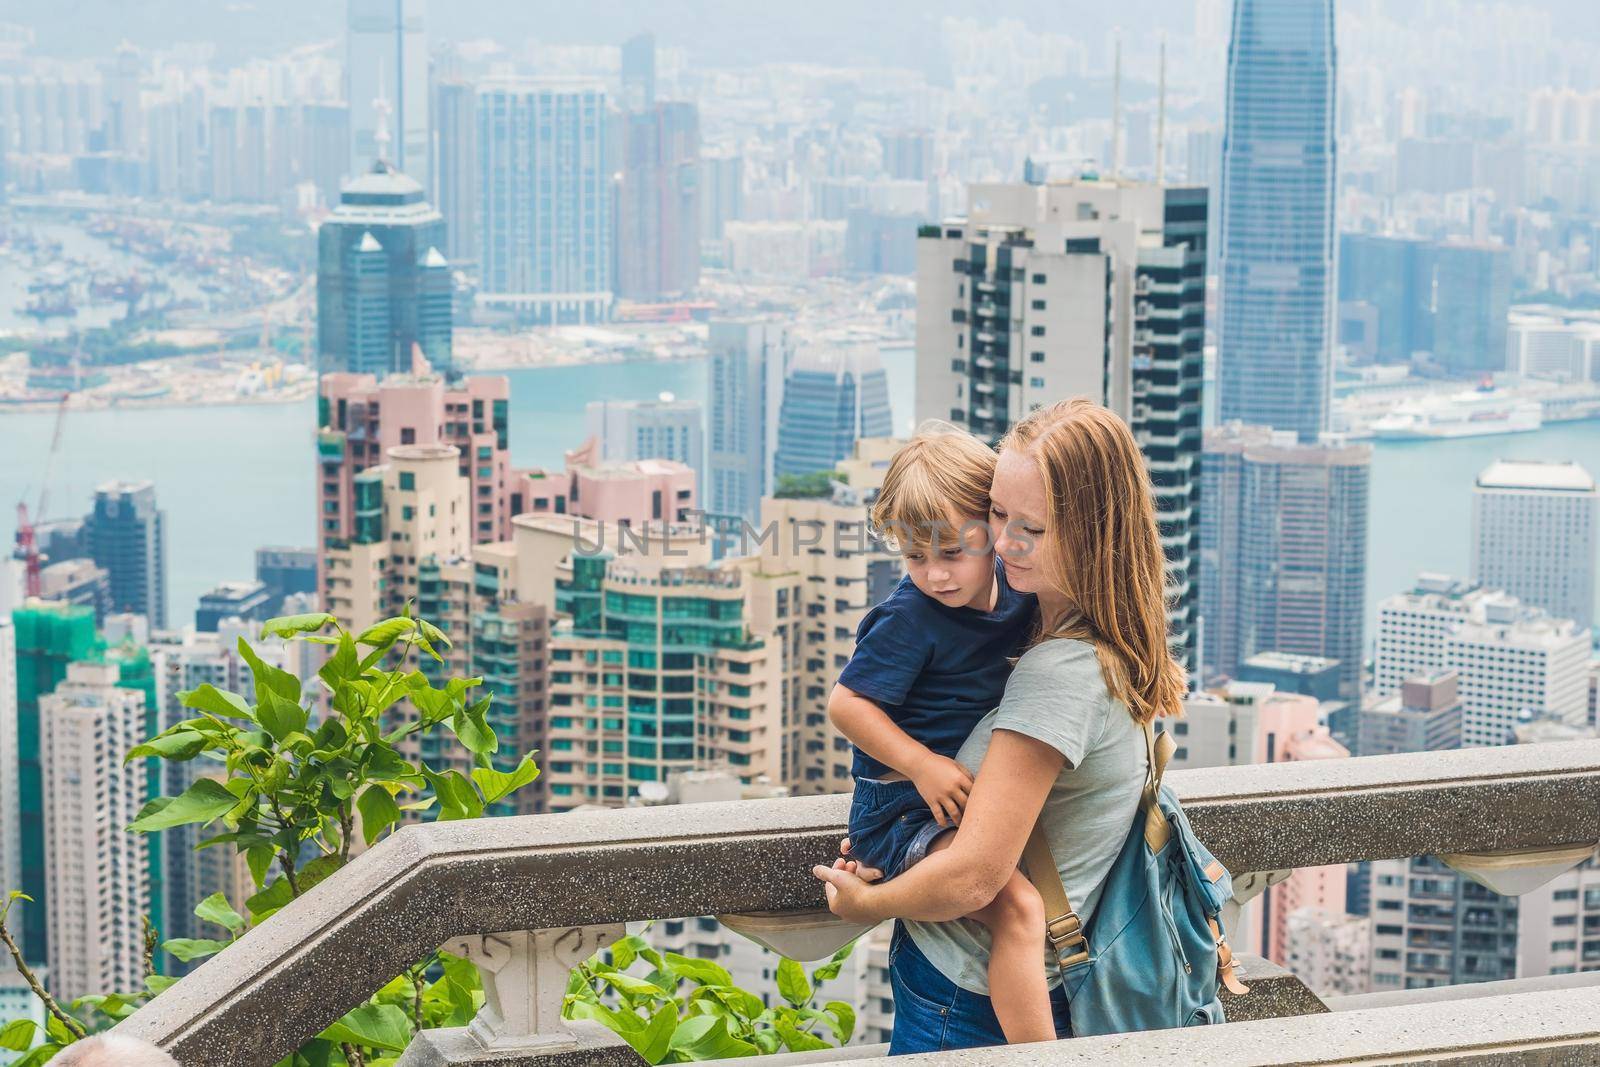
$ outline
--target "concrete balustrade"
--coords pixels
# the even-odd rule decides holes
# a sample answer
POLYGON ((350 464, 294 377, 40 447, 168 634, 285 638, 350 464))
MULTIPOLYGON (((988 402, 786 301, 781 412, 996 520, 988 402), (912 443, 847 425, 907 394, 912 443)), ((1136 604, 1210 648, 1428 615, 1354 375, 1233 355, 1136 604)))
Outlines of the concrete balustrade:
MULTIPOLYGON (((572 952, 599 942, 624 921, 721 913, 815 909, 823 900, 809 866, 831 859, 844 825, 849 798, 836 796, 480 820, 407 827, 369 851, 188 976, 117 1028, 166 1047, 187 1067, 265 1067, 284 1057, 413 962, 440 946, 478 939, 479 959, 495 994, 474 1027, 420 1041, 406 1061, 411 1064, 629 1063, 633 1054, 604 1031, 559 1022, 552 977, 572 952)), ((1600 740, 1410 755, 1180 772, 1170 775, 1198 834, 1230 869, 1242 873, 1405 856, 1568 846, 1600 839, 1600 740)), ((1334 1027, 1342 1014, 1299 1015, 1322 1007, 1293 991, 1293 978, 1281 978, 1285 1018, 1115 1039, 1087 1039, 1054 1049, 1049 1062, 1069 1062, 1108 1041, 1095 1062, 1116 1062, 1115 1042, 1152 1041, 1145 1062, 1185 1062, 1265 1062, 1222 1054, 1228 1033, 1271 1033, 1271 1028, 1334 1027)), ((1593 991, 1564 989, 1518 995, 1569 999, 1600 1019, 1600 1003, 1577 1002, 1593 991)), ((985 1059, 950 1053, 944 1063, 1031 1063, 1028 1059, 985 1059)), ((1424 1005, 1409 1004, 1360 1012, 1424 1012, 1424 1005)), ((1044 1045, 1034 1052, 1001 1049, 983 1056, 1047 1055, 1044 1045)), ((1542 1004, 1518 1002, 1535 1017, 1544 1018, 1542 1004)), ((1480 1062, 1596 1062, 1592 1060, 1484 1060, 1480 1062)), ((1575 1031, 1550 1041, 1591 1041, 1575 1031)), ((1242 1003, 1233 1018, 1252 1014, 1242 1003)))

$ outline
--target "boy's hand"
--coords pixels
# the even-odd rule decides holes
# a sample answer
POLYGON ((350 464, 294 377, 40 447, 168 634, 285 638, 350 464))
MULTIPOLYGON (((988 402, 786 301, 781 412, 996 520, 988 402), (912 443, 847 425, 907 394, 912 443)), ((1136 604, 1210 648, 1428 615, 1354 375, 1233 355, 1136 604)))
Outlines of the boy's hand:
POLYGON ((919 794, 928 805, 938 825, 944 827, 958 825, 973 782, 972 775, 959 763, 951 758, 930 752, 916 768, 911 778, 919 794))

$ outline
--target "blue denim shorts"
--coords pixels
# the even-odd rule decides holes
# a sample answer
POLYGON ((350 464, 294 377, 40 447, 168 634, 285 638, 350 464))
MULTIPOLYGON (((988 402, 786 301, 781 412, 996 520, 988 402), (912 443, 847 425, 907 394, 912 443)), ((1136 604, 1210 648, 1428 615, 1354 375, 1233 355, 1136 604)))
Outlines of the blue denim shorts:
POLYGON ((852 858, 883 871, 885 879, 894 877, 925 857, 933 841, 950 827, 940 827, 912 781, 886 781, 856 778, 849 818, 849 835, 852 858))

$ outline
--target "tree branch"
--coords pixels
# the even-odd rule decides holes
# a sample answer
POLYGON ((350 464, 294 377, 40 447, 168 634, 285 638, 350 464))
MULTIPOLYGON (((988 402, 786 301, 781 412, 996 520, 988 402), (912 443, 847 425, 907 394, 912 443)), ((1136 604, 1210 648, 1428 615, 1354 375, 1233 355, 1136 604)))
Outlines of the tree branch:
POLYGON ((78 1040, 86 1038, 87 1032, 83 1025, 73 1016, 62 1008, 52 995, 46 991, 28 965, 5 923, 5 915, 9 910, 9 902, 4 910, 0 912, 0 939, 12 957, 19 973, 23 976, 33 993, 44 1005, 49 1013, 78 1040))

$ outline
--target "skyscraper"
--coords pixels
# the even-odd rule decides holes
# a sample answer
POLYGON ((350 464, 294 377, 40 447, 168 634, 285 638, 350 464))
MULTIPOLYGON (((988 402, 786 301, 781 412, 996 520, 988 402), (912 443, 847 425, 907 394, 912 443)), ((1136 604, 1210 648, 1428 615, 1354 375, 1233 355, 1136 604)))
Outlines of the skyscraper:
POLYGON ((779 419, 774 471, 777 477, 834 471, 836 464, 854 453, 857 440, 890 436, 893 431, 886 376, 876 350, 868 346, 818 346, 802 349, 795 356, 785 380, 779 419))
POLYGON ((435 84, 430 116, 433 127, 430 144, 432 175, 428 183, 431 196, 445 222, 445 258, 457 266, 476 262, 478 233, 476 229, 477 163, 476 140, 477 133, 476 88, 466 81, 440 80, 435 84))
POLYGON ((621 82, 623 94, 622 106, 631 112, 647 109, 654 105, 656 92, 656 55, 654 34, 642 33, 624 42, 621 48, 621 82))
POLYGON ((605 462, 622 462, 650 459, 674 460, 700 472, 704 465, 704 408, 699 402, 674 399, 670 393, 655 401, 590 401, 586 409, 586 435, 600 442, 600 459, 605 462))
POLYGON ((613 187, 607 158, 607 102, 603 87, 593 83, 499 79, 480 86, 477 92, 477 234, 481 264, 481 303, 513 312, 525 322, 540 324, 602 321, 609 316, 613 295, 612 261, 613 187))
POLYGON ((710 370, 708 387, 709 437, 705 476, 708 510, 716 515, 757 521, 762 498, 774 489, 773 463, 784 384, 792 353, 792 343, 786 328, 779 321, 750 318, 713 320, 709 327, 710 370))
POLYGON ((429 178, 428 53, 425 19, 425 0, 348 0, 345 69, 345 97, 350 109, 350 141, 348 175, 361 175, 383 154, 398 169, 421 181, 429 178), (391 139, 387 153, 381 151, 377 132, 385 126, 391 139))
POLYGON ((1221 247, 1221 339, 1219 351, 1220 417, 1295 432, 1303 442, 1312 442, 1327 427, 1331 376, 1336 142, 1335 109, 1336 61, 1333 0, 1236 0, 1227 74, 1227 120, 1223 152, 1221 247))
POLYGON ((697 108, 691 103, 657 103, 648 109, 624 115, 622 175, 617 222, 617 291, 621 298, 645 302, 691 291, 698 284, 700 260, 699 125, 697 108))
POLYGON ((1203 473, 1199 612, 1204 621, 1203 662, 1205 676, 1235 674, 1242 662, 1265 650, 1338 659, 1340 699, 1359 700, 1362 674, 1370 445, 1337 443, 1299 444, 1290 433, 1232 424, 1206 431, 1203 473))
POLYGON ((145 701, 140 691, 121 687, 115 663, 72 663, 55 691, 40 698, 41 762, 43 768, 45 852, 48 895, 50 985, 57 994, 68 998, 136 989, 143 981, 143 918, 150 909, 149 843, 125 829, 147 801, 145 768, 138 762, 124 763, 124 754, 144 739, 145 701))
POLYGON ((16 656, 18 803, 16 820, 19 826, 20 864, 19 888, 34 900, 34 906, 23 909, 21 922, 22 946, 28 962, 43 964, 48 960, 46 853, 44 822, 44 769, 41 757, 40 699, 64 680, 69 664, 92 654, 96 641, 94 610, 89 607, 30 600, 14 612, 16 656))
POLYGON ((318 359, 320 372, 346 371, 381 376, 412 370, 415 349, 438 371, 448 374, 452 365, 453 280, 449 264, 440 250, 447 243, 443 218, 424 198, 421 184, 381 161, 343 188, 340 205, 320 226, 318 238, 318 359))
POLYGON ((109 482, 97 488, 94 509, 86 519, 86 534, 94 562, 108 571, 113 611, 144 615, 153 628, 166 627, 167 571, 164 512, 157 507, 153 482, 109 482))
POLYGON ((1580 464, 1527 461, 1496 461, 1479 474, 1473 492, 1471 575, 1472 581, 1504 591, 1559 618, 1573 619, 1582 628, 1594 627, 1597 556, 1600 549, 1600 495, 1593 477, 1580 464))
POLYGON ((1169 632, 1183 662, 1194 667, 1201 497, 1200 476, 1207 198, 1206 189, 1090 179, 1042 184, 975 184, 970 188, 968 218, 922 228, 917 244, 917 419, 948 418, 992 442, 1033 409, 1073 395, 1089 397, 1127 419, 1150 470, 1172 592, 1169 632))

